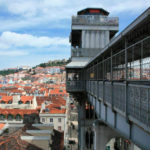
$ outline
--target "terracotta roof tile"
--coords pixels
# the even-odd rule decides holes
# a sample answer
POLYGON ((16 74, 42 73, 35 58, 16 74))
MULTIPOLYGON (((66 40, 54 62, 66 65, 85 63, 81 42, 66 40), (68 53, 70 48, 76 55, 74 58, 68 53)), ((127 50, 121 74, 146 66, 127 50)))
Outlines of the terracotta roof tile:
POLYGON ((30 101, 35 97, 31 96, 21 96, 21 99, 23 102, 30 101))
POLYGON ((0 93, 0 96, 7 96, 7 93, 0 93))
POLYGON ((11 134, 3 136, 0 137, 0 149, 4 150, 3 149, 7 150, 11 149, 12 150, 30 150, 28 149, 33 150, 42 150, 42 149, 36 146, 31 144, 26 141, 21 140, 21 135, 31 135, 27 133, 26 134, 25 129, 27 127, 22 127, 24 128, 19 129, 15 132, 14 132, 11 134))
POLYGON ((38 110, 32 109, 27 109, 29 110, 25 109, 0 109, 0 114, 6 115, 10 114, 16 116, 18 114, 22 116, 23 117, 26 113, 27 115, 34 114, 39 114, 38 110))
POLYGON ((0 129, 1 131, 4 127, 6 125, 1 123, 0 125, 0 129))
MULTIPOLYGON (((66 109, 62 108, 64 109, 62 109, 60 104, 51 104, 45 107, 48 108, 49 108, 49 112, 48 113, 52 114, 65 114, 66 113, 66 109)), ((45 112, 44 109, 42 113, 46 113, 48 112, 45 112)))
POLYGON ((11 96, 2 96, 2 100, 6 102, 8 102, 8 101, 13 99, 13 97, 11 96))

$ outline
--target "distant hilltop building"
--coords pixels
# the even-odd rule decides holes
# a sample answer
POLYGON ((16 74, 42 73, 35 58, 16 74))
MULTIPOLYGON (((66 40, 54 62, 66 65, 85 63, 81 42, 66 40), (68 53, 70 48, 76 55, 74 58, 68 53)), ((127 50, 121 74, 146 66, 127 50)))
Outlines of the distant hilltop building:
POLYGON ((49 63, 56 62, 54 63, 59 62, 67 62, 67 60, 66 59, 63 59, 59 60, 51 60, 47 62, 49 63))
POLYGON ((17 68, 9 68, 7 69, 3 69, 6 70, 17 70, 17 68))
POLYGON ((28 70, 32 68, 29 66, 21 66, 16 68, 19 68, 17 69, 28 70))

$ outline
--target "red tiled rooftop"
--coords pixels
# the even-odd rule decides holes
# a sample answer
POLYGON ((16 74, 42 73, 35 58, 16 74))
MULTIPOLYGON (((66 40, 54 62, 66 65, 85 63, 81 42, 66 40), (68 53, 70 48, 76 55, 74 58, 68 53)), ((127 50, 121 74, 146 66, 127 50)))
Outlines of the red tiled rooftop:
POLYGON ((22 90, 14 89, 9 92, 14 93, 22 93, 23 91, 22 90))
POLYGON ((50 90, 50 94, 62 94, 62 95, 66 94, 66 90, 58 89, 53 89, 55 90, 50 90))
POLYGON ((7 93, 0 93, 0 96, 7 96, 7 93))
POLYGON ((21 101, 26 102, 27 101, 31 101, 33 98, 33 96, 21 96, 21 101))
POLYGON ((25 132, 26 128, 27 127, 22 127, 24 128, 19 129, 16 131, 8 135, 4 135, 0 137, 0 149, 3 150, 30 150, 28 149, 33 150, 42 150, 42 149, 32 144, 27 142, 28 141, 21 140, 21 135, 25 135, 29 136, 31 135, 25 132))
POLYGON ((51 97, 45 96, 37 96, 36 99, 38 106, 41 106, 42 103, 46 101, 51 101, 53 99, 51 97))
POLYGON ((62 110, 56 109, 51 109, 49 113, 52 114, 65 114, 66 113, 66 109, 60 109, 62 110))
POLYGON ((26 86, 25 85, 24 90, 29 90, 33 87, 28 87, 26 86))
MULTIPOLYGON (((23 100, 23 103, 27 103, 25 102, 30 101, 33 99, 33 96, 21 96, 20 100, 21 99, 22 102, 23 100)), ((8 103, 8 101, 12 101, 13 100, 13 96, 2 96, 2 97, 1 101, 5 101, 4 102, 8 103)))
POLYGON ((29 110, 25 109, 0 109, 0 114, 6 115, 10 114, 16 116, 18 114, 19 114, 23 117, 26 113, 27 115, 34 114, 38 114, 39 112, 37 110, 33 109, 27 109, 29 110))
POLYGON ((2 101, 8 102, 8 101, 13 99, 13 97, 11 96, 2 96, 2 101))
POLYGON ((52 101, 51 99, 52 103, 53 103, 65 106, 66 105, 66 101, 63 97, 59 96, 54 96, 56 97, 52 97, 52 101))
MULTIPOLYGON (((45 107, 48 108, 49 108, 49 112, 47 113, 54 114, 65 114, 66 113, 66 109, 65 108, 61 108, 61 105, 59 104, 51 104, 45 107)), ((48 112, 44 112, 44 111, 41 113, 46 113, 48 112)))
POLYGON ((4 127, 6 125, 1 123, 0 125, 0 129, 1 131, 4 127))

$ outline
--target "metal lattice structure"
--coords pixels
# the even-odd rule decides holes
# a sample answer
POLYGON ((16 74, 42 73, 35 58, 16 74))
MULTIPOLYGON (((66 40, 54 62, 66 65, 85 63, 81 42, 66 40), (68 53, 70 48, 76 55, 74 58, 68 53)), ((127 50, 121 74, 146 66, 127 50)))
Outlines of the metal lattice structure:
MULTIPOLYGON (((104 49, 100 51, 98 55, 91 59, 89 63, 83 67, 79 69, 79 80, 69 81, 67 83, 67 91, 71 93, 76 92, 80 93, 82 92, 86 93, 88 101, 93 105, 100 120, 102 120, 116 130, 122 133, 126 137, 144 149, 150 149, 149 141, 150 139, 150 7, 138 18, 121 33, 108 44, 104 49)), ((69 69, 73 72, 77 72, 78 69, 69 68, 67 73, 69 73, 69 69)), ((72 20, 76 22, 78 20, 72 20)))

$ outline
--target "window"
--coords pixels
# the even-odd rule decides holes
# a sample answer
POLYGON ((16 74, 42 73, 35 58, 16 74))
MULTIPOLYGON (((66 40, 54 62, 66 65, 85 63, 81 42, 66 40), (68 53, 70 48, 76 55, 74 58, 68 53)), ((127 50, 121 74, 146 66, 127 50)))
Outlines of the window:
POLYGON ((9 120, 13 120, 13 115, 9 114, 7 118, 9 120))
POLYGON ((12 101, 10 100, 9 99, 8 104, 12 104, 12 101))
POLYGON ((58 126, 58 130, 61 131, 61 126, 58 126))
POLYGON ((61 118, 58 118, 58 122, 61 122, 61 118))
POLYGON ((42 118, 42 122, 45 122, 45 118, 42 118))
POLYGON ((30 104, 30 102, 28 101, 26 101, 26 104, 30 104))
POLYGON ((19 121, 21 120, 21 118, 20 114, 17 114, 16 116, 16 120, 19 121))
POLYGON ((50 122, 53 122, 53 118, 50 118, 50 122))
POLYGON ((2 114, 0 114, 0 120, 4 120, 5 118, 6 117, 2 114))
POLYGON ((5 102, 3 101, 1 101, 1 104, 5 104, 5 102))
POLYGON ((24 103, 20 100, 18 103, 19 104, 20 104, 24 103))

